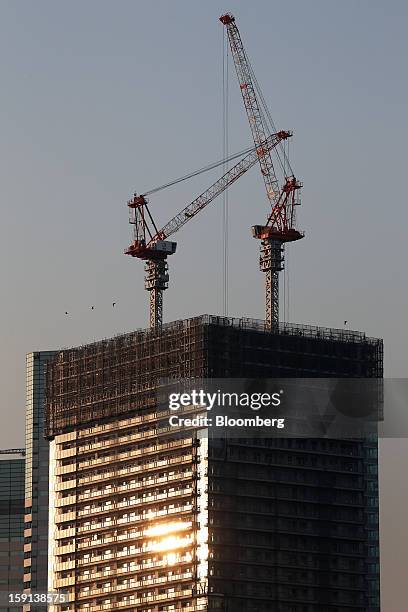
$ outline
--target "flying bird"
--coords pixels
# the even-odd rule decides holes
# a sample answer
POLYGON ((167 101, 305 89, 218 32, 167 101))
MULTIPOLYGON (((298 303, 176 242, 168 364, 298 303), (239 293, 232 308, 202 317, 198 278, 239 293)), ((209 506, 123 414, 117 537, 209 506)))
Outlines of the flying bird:
POLYGON ((344 325, 347 325, 348 321, 346 319, 344 322, 344 325))
POLYGON ((117 302, 113 302, 112 305, 112 307, 115 307, 116 303, 117 302))
POLYGON ((66 310, 65 313, 65 315, 68 315, 69 314, 66 310))
POLYGON ((91 306, 91 310, 94 310, 94 306, 91 306))

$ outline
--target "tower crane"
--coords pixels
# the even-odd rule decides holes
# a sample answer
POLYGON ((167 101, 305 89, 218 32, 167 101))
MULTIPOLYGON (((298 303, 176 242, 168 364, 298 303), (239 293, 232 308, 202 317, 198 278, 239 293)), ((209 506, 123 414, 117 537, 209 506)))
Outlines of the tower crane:
MULTIPOLYGON (((301 239, 305 235, 296 229, 295 206, 300 204, 299 191, 303 185, 295 178, 292 172, 288 175, 285 174, 283 186, 280 188, 272 156, 272 148, 266 154, 258 158, 261 171, 271 209, 265 224, 253 226, 252 231, 253 237, 261 240, 260 270, 266 273, 265 281, 266 293, 266 323, 269 329, 277 329, 279 322, 279 273, 284 267, 284 244, 301 239)), ((241 37, 234 16, 230 14, 220 16, 220 21, 226 27, 229 43, 241 93, 250 127, 255 148, 266 139, 270 131, 265 116, 264 111, 270 117, 243 45, 241 37), (261 101, 264 107, 263 111, 258 99, 257 90, 261 101)))
MULTIPOLYGON (((163 322, 163 291, 167 289, 169 279, 167 257, 175 253, 177 243, 166 239, 175 233, 260 160, 269 155, 271 150, 284 140, 290 137, 293 133, 286 131, 279 131, 268 136, 261 140, 238 162, 233 166, 221 177, 177 214, 159 230, 148 205, 147 193, 139 195, 135 193, 132 199, 128 201, 130 217, 129 221, 134 227, 132 244, 125 250, 125 254, 145 261, 145 289, 150 293, 150 327, 160 330, 163 322)), ((180 181, 178 180, 163 186, 163 188, 180 181)), ((223 161, 211 166, 212 168, 225 162, 223 161)), ((156 188, 149 193, 156 192, 160 188, 156 188)))

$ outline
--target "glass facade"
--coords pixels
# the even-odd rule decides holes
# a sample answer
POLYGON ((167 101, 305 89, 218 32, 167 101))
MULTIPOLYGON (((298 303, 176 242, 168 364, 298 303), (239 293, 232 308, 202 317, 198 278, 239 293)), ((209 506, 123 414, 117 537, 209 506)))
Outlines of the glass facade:
MULTIPOLYGON (((0 459, 0 590, 8 592, 21 592, 23 587, 23 551, 24 529, 24 458, 16 459, 0 459)), ((9 610, 9 608, 2 608, 2 610, 9 610)))
POLYGON ((368 442, 350 440, 296 439, 211 441, 209 464, 209 525, 211 558, 209 565, 210 598, 212 592, 221 593, 232 610, 248 611, 253 610, 268 611, 274 601, 279 612, 379 612, 378 585, 370 584, 371 580, 378 580, 378 551, 369 551, 371 537, 378 544, 378 513, 373 503, 368 513, 367 493, 368 488, 365 446, 368 442))
MULTIPOLYGON (((49 352, 33 352, 28 354, 26 358, 26 412, 25 431, 26 453, 25 476, 25 511, 24 546, 24 589, 28 594, 31 590, 38 591, 46 591, 48 574, 48 499, 49 443, 44 437, 45 385, 45 370, 47 362, 53 357, 55 353, 49 352)), ((32 608, 26 605, 23 612, 29 612, 32 608)), ((47 610, 36 606, 35 610, 47 610)))

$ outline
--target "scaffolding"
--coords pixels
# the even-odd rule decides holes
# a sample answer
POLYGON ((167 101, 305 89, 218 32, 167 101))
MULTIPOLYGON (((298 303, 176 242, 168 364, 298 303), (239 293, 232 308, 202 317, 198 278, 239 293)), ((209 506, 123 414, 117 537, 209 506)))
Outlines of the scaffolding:
POLYGON ((108 419, 149 409, 157 405, 162 392, 168 388, 169 382, 214 377, 271 376, 316 376, 316 371, 325 376, 357 376, 382 377, 382 341, 355 331, 282 323, 272 331, 261 320, 203 315, 198 317, 166 323, 160 331, 153 329, 139 330, 82 346, 60 351, 47 367, 46 400, 46 436, 50 438, 84 424, 108 419))

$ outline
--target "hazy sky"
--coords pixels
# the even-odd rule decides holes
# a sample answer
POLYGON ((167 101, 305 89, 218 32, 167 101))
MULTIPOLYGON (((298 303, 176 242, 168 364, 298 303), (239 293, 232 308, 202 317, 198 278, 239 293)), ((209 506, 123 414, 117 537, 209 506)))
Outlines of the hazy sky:
MULTIPOLYGON (((230 1, 228 5, 215 1, 45 1, 1 0, 0 5, 0 64, 1 193, 0 258, 2 285, 1 350, 2 446, 23 444, 26 352, 84 343, 147 324, 147 296, 143 288, 143 265, 122 254, 130 239, 126 201, 135 188, 139 193, 222 156, 222 60, 223 28, 217 19, 222 12, 233 11, 277 127, 295 131, 291 148, 293 165, 304 186, 300 223, 307 237, 290 248, 290 320, 341 328, 346 318, 348 326, 384 338, 386 376, 406 376, 407 267, 406 256, 408 217, 405 194, 407 130, 407 4, 402 0, 230 1)), ((221 208, 218 202, 178 234, 178 252, 170 261, 171 285, 165 296, 165 320, 221 311, 221 208)), ((250 237, 250 226, 264 221, 267 203, 257 167, 230 189, 230 315, 263 317, 263 276, 258 270, 258 244, 250 237)), ((408 509, 405 470, 408 445, 392 441, 383 446, 384 610, 394 612, 404 609, 396 564, 408 564, 406 528, 395 507, 408 509)), ((207 175, 151 198, 151 206, 160 225, 191 200, 217 176, 207 175)), ((234 74, 230 75, 230 151, 250 145, 250 136, 234 74)))

